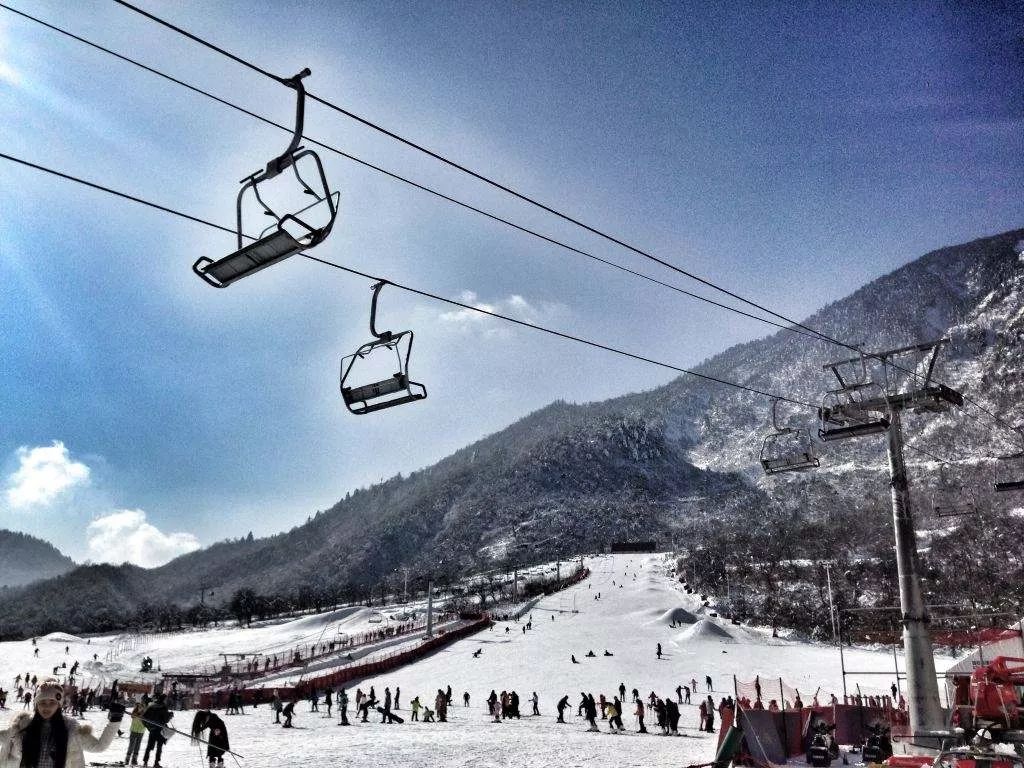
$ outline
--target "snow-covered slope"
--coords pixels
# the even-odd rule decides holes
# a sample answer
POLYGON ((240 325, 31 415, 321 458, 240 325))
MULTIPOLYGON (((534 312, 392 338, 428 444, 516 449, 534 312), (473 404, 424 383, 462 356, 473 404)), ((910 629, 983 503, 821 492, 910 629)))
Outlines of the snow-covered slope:
MULTIPOLYGON (((383 725, 377 716, 346 729, 300 702, 292 731, 272 725, 273 715, 266 706, 247 710, 245 716, 225 716, 233 749, 245 756, 244 768, 269 768, 283 765, 356 761, 367 768, 413 765, 422 768, 565 765, 664 766, 706 762, 713 756, 715 736, 697 732, 697 704, 704 695, 704 675, 713 678, 715 702, 732 692, 732 675, 744 680, 781 677, 809 698, 815 690, 842 692, 838 655, 833 646, 770 639, 767 632, 733 625, 711 615, 696 596, 686 595, 670 573, 670 559, 664 555, 620 555, 586 558, 592 578, 561 593, 543 598, 532 608, 532 630, 523 632, 526 621, 503 623, 454 644, 413 665, 357 684, 364 690, 401 687, 402 716, 409 717, 408 703, 414 695, 431 704, 438 689, 451 685, 455 699, 448 723, 383 725), (681 707, 685 738, 587 733, 585 723, 574 716, 566 726, 555 723, 554 704, 568 693, 574 713, 581 690, 612 697, 621 682, 646 697, 652 690, 664 698, 693 677, 700 681, 693 705, 681 707), (491 690, 517 690, 524 716, 521 721, 488 722, 485 700, 491 690), (529 698, 534 690, 539 694, 541 717, 530 717, 529 698), (471 707, 462 707, 462 692, 471 694, 471 707), (663 645, 664 659, 655 658, 656 643, 663 645)), ((106 663, 127 670, 148 654, 167 666, 216 660, 219 652, 284 646, 338 626, 361 627, 369 618, 359 613, 304 618, 267 627, 160 635, 106 663)), ((40 659, 36 660, 30 642, 0 643, 0 677, 7 685, 18 673, 42 674, 65 660, 104 658, 113 638, 84 639, 65 636, 39 639, 40 659)), ((848 650, 847 665, 863 671, 892 669, 892 650, 848 650)), ((203 762, 199 750, 179 735, 169 742, 163 763, 171 768, 203 762)), ((891 678, 881 676, 856 679, 865 693, 886 691, 891 678)), ((96 760, 112 761, 122 758, 125 738, 96 760)), ((187 728, 191 716, 178 712, 174 725, 187 728)), ((623 720, 635 732, 631 707, 623 720)), ((89 716, 99 722, 101 712, 89 716)))

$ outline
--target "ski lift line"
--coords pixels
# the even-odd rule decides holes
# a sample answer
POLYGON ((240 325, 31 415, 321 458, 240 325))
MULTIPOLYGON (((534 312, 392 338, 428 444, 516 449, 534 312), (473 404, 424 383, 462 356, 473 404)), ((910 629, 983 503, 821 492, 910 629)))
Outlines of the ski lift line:
MULTIPOLYGON (((303 140, 362 166, 460 207, 478 214, 545 242, 686 296, 739 315, 757 321, 816 340, 820 340, 818 336, 791 327, 714 300, 596 255, 519 224, 415 181, 304 134, 303 140)), ((287 132, 291 129, 275 121, 216 95, 87 39, 0 2, 0 7, 68 37, 208 98, 271 126, 287 132)))
MULTIPOLYGON (((802 324, 784 325, 690 292, 579 249, 459 200, 312 138, 304 136, 307 141, 394 179, 552 244, 709 304, 776 327, 811 338, 823 340, 859 352, 857 347, 831 338, 802 324)), ((89 40, 2 3, 0 7, 156 75, 282 130, 289 131, 287 127, 188 83, 89 40)), ((255 66, 129 4, 116 0, 121 4, 200 43, 284 84, 285 80, 255 66)), ((1020 428, 1006 422, 970 395, 964 394, 963 398, 1005 429, 1020 433, 1020 428)), ((918 373, 894 366, 917 377, 918 373)), ((307 94, 311 98, 320 101, 319 97, 307 94)))
MULTIPOLYGON (((681 367, 578 336, 491 311, 351 268, 301 252, 306 259, 376 282, 384 281, 396 288, 430 299, 499 319, 507 322, 642 362, 765 397, 816 410, 816 405, 776 393, 769 392, 681 367)), ((0 158, 70 181, 197 223, 235 235, 236 229, 228 227, 65 173, 1 152, 0 158)), ((243 235, 249 240, 256 239, 248 235, 243 235)))

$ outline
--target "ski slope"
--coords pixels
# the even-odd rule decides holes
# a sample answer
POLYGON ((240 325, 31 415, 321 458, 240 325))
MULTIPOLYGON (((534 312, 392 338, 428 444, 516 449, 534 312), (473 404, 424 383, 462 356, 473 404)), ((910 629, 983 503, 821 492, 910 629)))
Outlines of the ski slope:
MULTIPOLYGON (((687 595, 671 575, 671 558, 661 554, 600 556, 587 559, 592 578, 564 591, 541 599, 532 610, 533 629, 524 633, 525 621, 504 623, 455 643, 417 663, 357 684, 365 693, 372 684, 381 699, 385 687, 400 688, 402 725, 381 725, 379 714, 345 729, 300 701, 291 731, 275 726, 269 707, 246 708, 245 715, 225 716, 233 749, 243 755, 245 768, 355 760, 368 768, 403 765, 430 768, 462 766, 681 766, 706 762, 713 758, 717 735, 697 732, 705 674, 713 678, 715 702, 732 692, 732 675, 742 680, 783 678, 809 701, 815 690, 843 695, 838 653, 833 646, 774 639, 761 630, 735 626, 709 615, 697 596, 687 595), (681 706, 681 738, 634 734, 610 735, 601 720, 602 734, 587 733, 585 720, 572 716, 565 725, 555 723, 555 702, 568 693, 573 715, 583 690, 612 697, 621 683, 645 697, 652 691, 665 698, 694 677, 700 682, 691 706, 681 706), (409 723, 408 703, 415 696, 432 708, 437 689, 450 685, 454 695, 448 723, 409 723), (523 720, 491 723, 485 701, 491 690, 518 692, 523 720), (531 692, 539 693, 541 717, 529 717, 531 692), (462 692, 471 694, 471 707, 462 707, 462 692), (654 654, 660 641, 664 654, 661 661, 654 654)), ((280 647, 324 637, 342 627, 354 632, 370 627, 368 610, 345 610, 252 629, 228 629, 155 635, 148 645, 104 663, 105 674, 134 669, 147 653, 167 667, 216 662, 219 653, 280 647)), ((91 661, 94 652, 102 661, 112 638, 63 638, 39 639, 40 659, 33 659, 30 641, 0 643, 0 685, 9 689, 15 675, 26 671, 43 676, 64 660, 91 661)), ((864 671, 892 671, 894 659, 890 650, 855 649, 846 651, 846 667, 864 671)), ((174 736, 166 747, 163 765, 171 768, 204 763, 203 753, 181 736, 174 736)), ((892 675, 856 678, 864 693, 887 693, 892 675)), ((122 760, 127 740, 123 738, 95 761, 122 760)), ((171 724, 186 731, 191 723, 190 713, 180 712, 171 724)), ((627 730, 637 730, 630 706, 623 715, 627 730)), ((101 723, 104 713, 89 712, 89 719, 101 723)), ((951 660, 938 658, 940 669, 951 660)))

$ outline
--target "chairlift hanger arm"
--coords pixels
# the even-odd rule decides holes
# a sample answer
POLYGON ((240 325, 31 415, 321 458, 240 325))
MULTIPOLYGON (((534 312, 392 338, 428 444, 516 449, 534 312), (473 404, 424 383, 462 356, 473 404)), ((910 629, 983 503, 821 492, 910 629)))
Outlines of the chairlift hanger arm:
POLYGON ((304 109, 306 93, 302 80, 311 74, 311 70, 307 67, 292 77, 284 79, 278 78, 280 82, 296 91, 296 112, 295 127, 290 144, 282 154, 267 163, 266 169, 258 177, 255 181, 261 181, 273 178, 279 174, 294 163, 303 132, 304 124, 304 109))

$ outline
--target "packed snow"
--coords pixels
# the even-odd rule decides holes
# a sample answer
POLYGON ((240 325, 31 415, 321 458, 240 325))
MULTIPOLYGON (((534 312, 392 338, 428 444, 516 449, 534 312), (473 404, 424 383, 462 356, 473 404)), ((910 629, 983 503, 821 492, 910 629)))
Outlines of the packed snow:
MULTIPOLYGON (((734 625, 717 616, 695 595, 687 595, 672 575, 669 555, 605 555, 586 559, 592 577, 560 593, 542 598, 519 621, 497 622, 491 629, 458 641, 416 663, 349 687, 350 702, 357 686, 382 698, 385 687, 400 688, 402 725, 383 725, 376 713, 363 725, 349 706, 350 728, 337 727, 338 720, 299 702, 291 731, 276 725, 270 707, 245 708, 245 715, 225 715, 232 748, 243 757, 239 765, 249 768, 355 760, 367 768, 402 765, 430 768, 563 765, 678 766, 708 762, 713 756, 718 735, 699 732, 697 705, 707 694, 703 678, 712 677, 715 703, 733 692, 733 674, 742 680, 782 678, 809 701, 817 689, 821 698, 843 692, 838 653, 834 646, 774 638, 767 631, 734 625), (681 706, 681 738, 637 734, 632 705, 624 710, 627 734, 610 736, 606 721, 598 720, 602 733, 587 733, 585 720, 574 715, 582 691, 614 696, 620 683, 646 697, 652 691, 664 698, 693 678, 700 681, 691 705, 681 706), (410 723, 409 701, 415 696, 432 708, 435 694, 450 685, 454 696, 447 723, 410 723), (491 723, 485 701, 492 689, 518 692, 523 719, 491 723), (571 705, 567 724, 555 723, 555 702, 568 693, 571 705), (539 693, 541 716, 529 716, 532 691, 539 693), (471 693, 470 707, 462 706, 463 691, 471 693), (658 642, 664 651, 661 661, 655 655, 658 642)), ((281 648, 338 633, 369 628, 372 610, 344 609, 335 612, 251 628, 228 628, 147 636, 128 642, 122 637, 47 636, 56 642, 39 642, 37 659, 30 641, 0 643, 0 685, 10 690, 17 674, 48 675, 56 665, 81 661, 85 679, 145 679, 135 671, 147 654, 166 669, 191 665, 216 665, 221 653, 281 648)), ((893 649, 847 649, 846 667, 864 671, 893 672, 893 649)), ((165 746, 163 764, 169 768, 205 763, 205 753, 178 734, 165 746)), ((865 693, 886 693, 894 675, 850 678, 865 693)), ((89 755, 97 763, 123 760, 126 736, 104 753, 89 755)), ((188 731, 192 713, 178 712, 171 725, 188 731)), ((90 710, 87 718, 100 725, 106 713, 90 710)), ((0 716, 1 728, 17 708, 0 716)), ((940 670, 952 661, 938 658, 940 670)))

